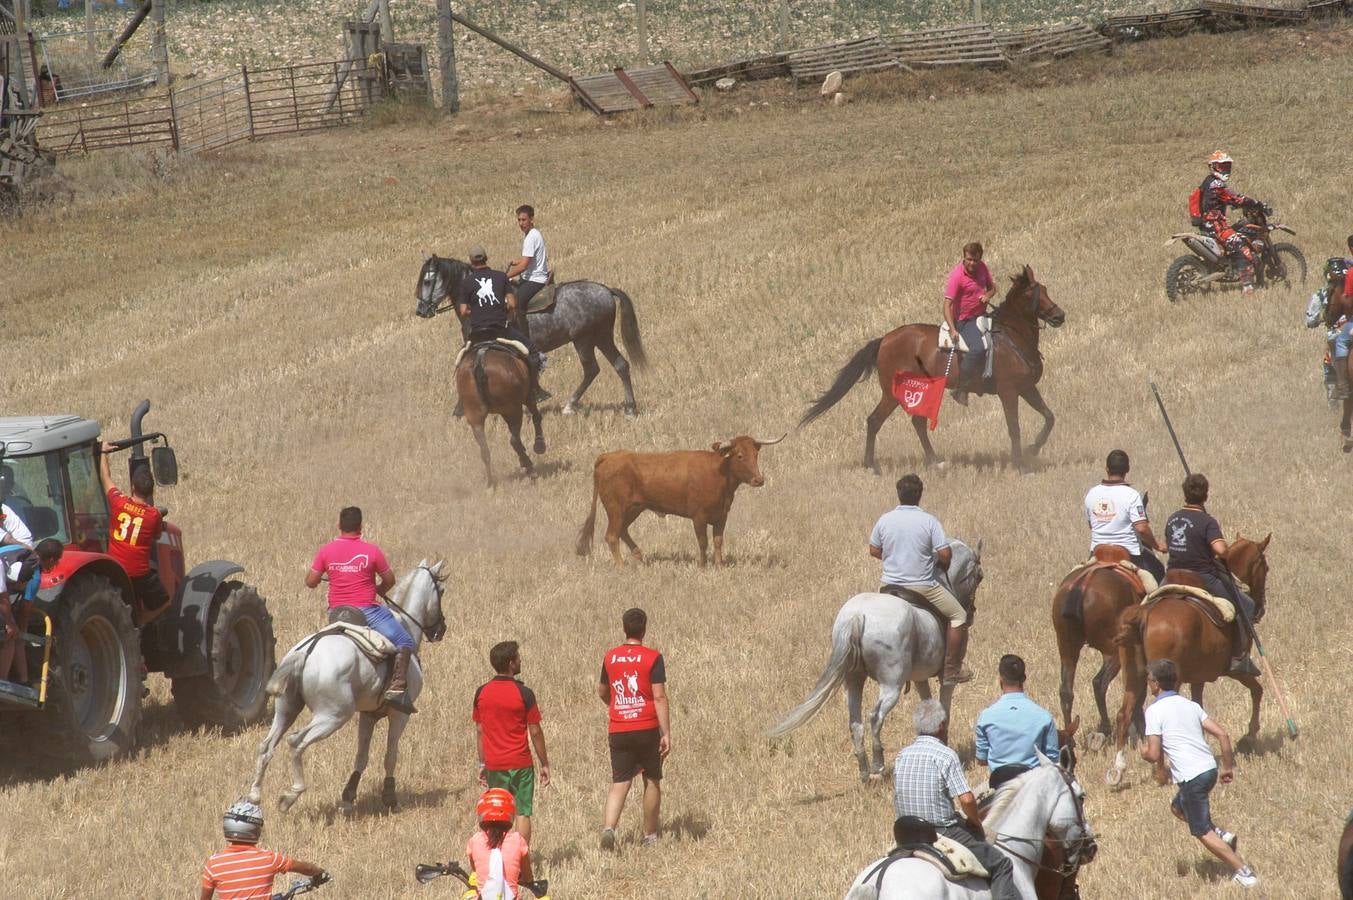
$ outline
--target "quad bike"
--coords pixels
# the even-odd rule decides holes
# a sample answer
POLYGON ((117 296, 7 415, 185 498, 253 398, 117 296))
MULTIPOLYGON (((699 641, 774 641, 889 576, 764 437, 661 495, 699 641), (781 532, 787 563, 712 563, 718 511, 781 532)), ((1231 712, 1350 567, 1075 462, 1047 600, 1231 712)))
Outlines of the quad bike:
MULTIPOLYGON (((1165 246, 1181 241, 1192 254, 1176 258, 1168 268, 1165 280, 1166 293, 1170 301, 1175 302, 1189 295, 1241 289, 1243 285, 1239 272, 1235 269, 1220 242, 1208 235, 1195 232, 1174 234, 1165 246)), ((1297 286, 1305 282, 1307 268, 1304 256, 1296 244, 1273 241, 1274 233, 1280 231, 1295 236, 1296 232, 1283 224, 1268 221, 1273 209, 1265 206, 1256 206, 1246 210, 1244 220, 1236 225, 1236 230, 1244 236, 1253 254, 1256 287, 1297 286)))
MULTIPOLYGON (((417 864, 415 868, 415 878, 421 883, 425 884, 443 876, 450 876, 463 883, 466 889, 462 896, 462 900, 478 900, 479 896, 475 875, 468 872, 457 861, 450 861, 444 864, 417 864)), ((538 900, 548 900, 548 879, 540 879, 530 882, 523 882, 519 885, 538 900)))

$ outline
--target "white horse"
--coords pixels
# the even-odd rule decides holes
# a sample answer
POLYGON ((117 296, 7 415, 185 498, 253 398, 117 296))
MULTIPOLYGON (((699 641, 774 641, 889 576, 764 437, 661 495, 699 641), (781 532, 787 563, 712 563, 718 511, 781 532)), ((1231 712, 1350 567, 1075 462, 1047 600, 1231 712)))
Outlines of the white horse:
MULTIPOLYGON (((398 742, 410 716, 390 708, 382 709, 382 693, 391 661, 374 664, 348 637, 328 634, 317 641, 306 638, 288 652, 267 685, 267 692, 275 697, 273 726, 259 748, 255 779, 248 796, 255 803, 261 802, 263 778, 270 761, 283 736, 307 705, 313 713, 308 723, 288 737, 294 783, 280 798, 281 809, 289 809, 306 789, 302 757, 307 747, 339 730, 355 713, 360 712, 357 753, 353 771, 342 794, 340 810, 351 813, 361 775, 366 767, 375 724, 382 715, 389 719, 382 801, 391 811, 397 807, 394 772, 398 754, 398 742)), ((430 565, 424 560, 397 583, 388 606, 412 636, 416 653, 424 637, 435 643, 444 636, 446 627, 441 605, 443 591, 442 560, 430 565)), ((416 654, 410 661, 407 677, 407 691, 410 703, 418 698, 423 682, 421 667, 416 654)))
MULTIPOLYGON (((881 734, 884 719, 897 703, 908 680, 913 683, 921 700, 932 697, 927 679, 940 675, 945 653, 945 630, 939 627, 934 616, 891 594, 863 593, 850 598, 839 611, 832 629, 832 648, 826 667, 810 695, 767 735, 778 737, 803 725, 816 714, 844 681, 846 687, 850 729, 862 780, 881 778, 885 763, 881 734), (868 676, 880 684, 879 698, 870 719, 874 765, 871 771, 865 749, 861 706, 864 683, 868 676)), ((979 538, 975 550, 957 539, 948 542, 953 554, 947 572, 937 570, 937 578, 968 609, 983 576, 980 561, 982 542, 979 538)), ((940 699, 947 713, 954 688, 941 683, 940 699)))
MULTIPOLYGON (((1039 869, 1046 837, 1060 844, 1066 863, 1057 871, 1069 879, 1081 865, 1092 861, 1097 849, 1093 832, 1084 815, 1084 791, 1071 773, 1039 754, 1039 766, 1002 785, 985 811, 986 839, 1009 857, 1013 865, 1016 885, 1022 897, 1036 900, 1034 881, 1039 869)), ((989 882, 977 878, 951 883, 932 864, 921 859, 884 857, 872 863, 856 877, 844 900, 977 900, 991 897, 989 882)))

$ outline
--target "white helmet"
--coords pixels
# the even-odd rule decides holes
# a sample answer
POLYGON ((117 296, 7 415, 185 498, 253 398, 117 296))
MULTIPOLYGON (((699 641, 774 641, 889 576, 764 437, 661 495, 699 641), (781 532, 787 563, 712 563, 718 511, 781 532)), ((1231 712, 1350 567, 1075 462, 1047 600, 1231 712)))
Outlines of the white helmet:
POLYGON ((1233 159, 1223 151, 1216 151, 1209 156, 1207 163, 1211 174, 1223 183, 1228 180, 1232 169, 1233 159))
POLYGON ((256 804, 246 799, 239 799, 225 813, 223 819, 223 828, 225 836, 231 840, 256 844, 260 838, 263 824, 263 810, 256 804))

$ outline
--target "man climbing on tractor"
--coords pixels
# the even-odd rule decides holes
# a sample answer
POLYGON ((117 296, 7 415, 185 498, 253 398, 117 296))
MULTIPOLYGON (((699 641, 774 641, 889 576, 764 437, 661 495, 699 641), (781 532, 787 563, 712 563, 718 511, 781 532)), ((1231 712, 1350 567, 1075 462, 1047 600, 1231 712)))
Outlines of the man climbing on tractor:
POLYGON ((110 472, 109 455, 121 448, 104 440, 100 447, 99 470, 102 487, 107 495, 110 516, 108 554, 121 565, 131 582, 137 625, 146 625, 168 609, 171 599, 152 563, 152 554, 161 532, 163 515, 154 502, 154 480, 149 464, 135 466, 130 476, 131 492, 130 497, 116 487, 110 472))
POLYGON ((1242 282, 1243 293, 1254 290, 1255 276, 1253 253, 1245 237, 1233 227, 1226 214, 1229 207, 1252 208, 1266 208, 1262 202, 1230 190, 1227 186, 1233 165, 1233 159, 1223 151, 1216 151, 1208 157, 1208 175, 1190 199, 1190 214, 1193 224, 1212 237, 1223 247, 1233 270, 1242 282))

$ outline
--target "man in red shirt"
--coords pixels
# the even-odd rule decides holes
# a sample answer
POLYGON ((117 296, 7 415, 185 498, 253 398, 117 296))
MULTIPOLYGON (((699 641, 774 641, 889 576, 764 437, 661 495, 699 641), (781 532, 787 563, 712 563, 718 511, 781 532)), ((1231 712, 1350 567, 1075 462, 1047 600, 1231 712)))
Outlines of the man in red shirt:
POLYGON ((670 720, 664 660, 660 652, 643 644, 647 622, 646 612, 632 607, 622 615, 625 642, 605 653, 597 694, 609 709, 608 735, 613 782, 606 801, 601 845, 604 850, 613 850, 616 844, 615 831, 634 777, 642 773, 644 782, 643 813, 644 847, 656 844, 660 816, 662 765, 670 750, 670 720))
POLYGON ((126 495, 116 487, 110 473, 109 454, 119 449, 106 441, 101 444, 99 462, 100 480, 108 500, 110 513, 108 554, 117 561, 129 577, 133 591, 138 625, 147 624, 169 608, 171 600, 158 575, 151 567, 152 553, 162 528, 162 514, 154 503, 154 480, 148 465, 138 466, 131 474, 131 496, 126 495))
POLYGON ((550 783, 550 772, 540 712, 534 693, 517 679, 522 669, 517 641, 505 641, 490 649, 489 660, 497 676, 476 690, 472 706, 472 717, 476 725, 480 767, 479 780, 486 788, 506 788, 514 796, 516 811, 516 828, 529 845, 536 775, 527 734, 540 762, 540 785, 545 788, 550 783))
POLYGON ((275 875, 286 871, 311 876, 313 884, 321 884, 330 880, 329 874, 318 865, 258 847, 263 821, 263 810, 254 803, 241 799, 231 806, 223 816, 223 830, 228 843, 226 848, 210 857, 204 866, 201 882, 200 900, 256 900, 270 900, 275 875))

